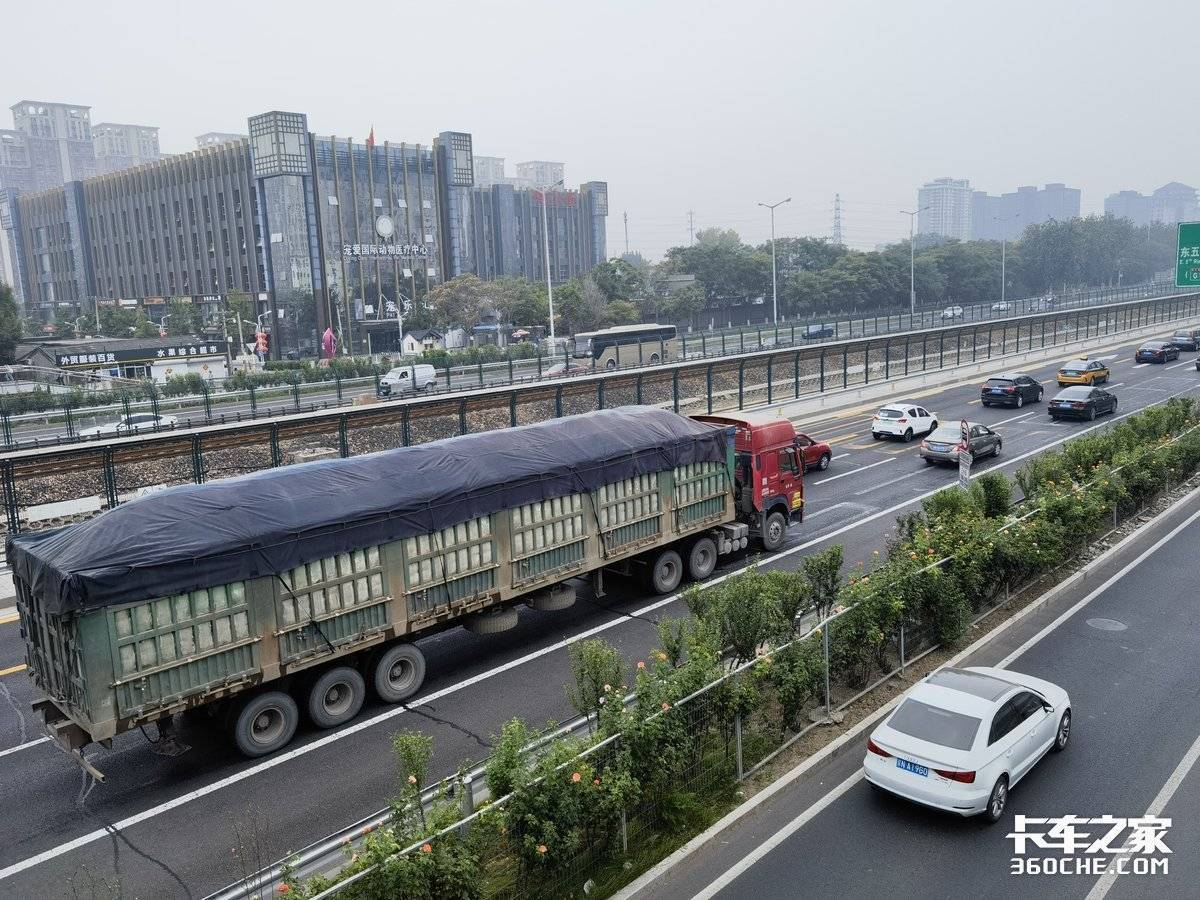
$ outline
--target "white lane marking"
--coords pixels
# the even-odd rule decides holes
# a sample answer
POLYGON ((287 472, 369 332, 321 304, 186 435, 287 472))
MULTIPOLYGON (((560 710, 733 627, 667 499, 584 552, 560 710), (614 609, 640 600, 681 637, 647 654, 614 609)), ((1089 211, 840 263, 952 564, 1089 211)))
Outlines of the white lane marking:
POLYGON ((50 739, 47 737, 42 737, 16 746, 0 750, 0 757, 12 754, 36 745, 48 742, 50 739))
POLYGON ((1005 668, 1051 632, 1126 575, 1200 517, 1199 509, 1167 534, 1125 566, 1017 648, 997 664, 997 668, 1005 668))
POLYGON ((822 507, 815 511, 805 515, 805 519, 808 520, 830 512, 836 509, 851 506, 856 506, 859 504, 854 504, 849 501, 844 501, 826 507, 822 507))
MULTIPOLYGON (((0 870, 0 881, 98 840, 220 790, 398 716, 408 710, 402 705, 389 710, 282 754, 121 820, 108 828, 91 832, 0 870)), ((407 706, 422 706, 476 684, 623 623, 632 617, 643 617, 678 600, 683 593, 677 593, 649 604, 628 615, 622 614, 610 620, 414 701, 407 706)), ((766 561, 782 559, 839 536, 860 526, 903 509, 943 490, 943 485, 780 552, 766 561)), ((990 470, 1002 468, 1044 451, 1075 437, 1105 426, 1108 422, 1101 422, 1004 461, 990 470)), ((757 561, 707 581, 706 585, 716 585, 759 564, 757 561)), ((1159 403, 1200 387, 1196 384, 1164 397, 1159 403)), ((1137 409, 1112 418, 1114 422, 1137 413, 1137 409)), ((971 474, 974 479, 984 472, 971 474)))
POLYGON ((694 896, 693 900, 709 900, 726 887, 820 813, 863 779, 863 773, 861 768, 852 775, 770 837, 701 891, 694 896))
POLYGON ((1108 355, 1094 357, 1097 361, 1105 361, 1112 360, 1118 358, 1118 354, 1114 353, 1108 355))
MULTIPOLYGON (((774 849, 857 783, 863 776, 860 768, 854 775, 844 781, 789 822, 695 896, 696 900, 708 900, 774 849)), ((1124 577, 1200 517, 1198 510, 1081 600, 1034 635, 997 664, 997 668, 1005 668, 1063 624, 1069 618, 1124 577)), ((1099 883, 1086 900, 1101 900, 1103 892, 1095 896, 1099 883)), ((1194 760, 1190 751, 1184 761, 1189 769, 1194 760)), ((1171 789, 1172 794, 1186 773, 1186 769, 1171 789)), ((1200 738, 1192 749, 1200 756, 1200 738)), ((1041 605, 1036 603, 1025 608, 1031 610, 1041 605)), ((897 697, 891 702, 896 703, 901 698, 897 697)), ((1159 815, 1152 811, 1147 815, 1159 815)))
POLYGON ((855 496, 863 496, 867 494, 873 493, 885 487, 927 471, 929 467, 924 467, 915 470, 904 475, 891 479, 884 485, 874 486, 855 493, 855 496))
POLYGON ((890 458, 873 463, 827 478, 814 482, 814 486, 820 485, 852 475, 857 474, 861 472, 889 462, 896 461, 890 458))
MULTIPOLYGON (((1145 815, 1149 817, 1159 817, 1200 756, 1200 737, 1198 737, 1181 760, 1150 805, 1145 815)), ((1110 868, 1100 878, 1087 895, 1086 900, 1103 900, 1119 876, 1115 867, 1110 864, 1110 868)), ((1128 848, 1131 841, 1127 839, 1123 847, 1128 848)))
POLYGON ((1150 363, 1141 363, 1133 365, 1132 369, 1139 369, 1144 368, 1150 365, 1150 363))
POLYGON ((1035 410, 1008 418, 1004 419, 992 424, 992 426, 1000 425, 1023 419, 1035 415, 1037 411, 1035 410))
POLYGON ((1115 384, 1110 385, 1106 384, 1103 386, 1107 389, 1113 389, 1124 386, 1125 384, 1124 382, 1120 382, 1115 384))
POLYGON ((835 460, 840 459, 846 457, 850 455, 849 453, 840 453, 842 454, 837 454, 831 457, 831 460, 835 460))
POLYGON ((1192 360, 1185 360, 1166 367, 1168 369, 1173 369, 1185 366, 1188 366, 1193 364, 1192 360))

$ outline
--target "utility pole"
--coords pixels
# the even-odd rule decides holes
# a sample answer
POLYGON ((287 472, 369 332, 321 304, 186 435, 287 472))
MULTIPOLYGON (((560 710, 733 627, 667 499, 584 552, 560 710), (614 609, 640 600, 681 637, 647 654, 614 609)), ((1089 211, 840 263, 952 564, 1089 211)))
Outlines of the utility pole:
POLYGON ((624 235, 624 248, 625 256, 629 254, 628 218, 628 213, 623 211, 624 235))
POLYGON ((694 245, 694 211, 689 209, 688 214, 689 245, 689 246, 694 245))
POLYGON ((791 201, 790 197, 772 204, 758 203, 759 206, 766 208, 770 211, 771 231, 772 288, 773 300, 773 324, 778 325, 777 282, 775 242, 775 209, 784 204, 791 201))
POLYGON ((840 194, 835 194, 835 199, 832 238, 832 243, 836 246, 844 246, 842 212, 842 208, 840 198, 840 194))

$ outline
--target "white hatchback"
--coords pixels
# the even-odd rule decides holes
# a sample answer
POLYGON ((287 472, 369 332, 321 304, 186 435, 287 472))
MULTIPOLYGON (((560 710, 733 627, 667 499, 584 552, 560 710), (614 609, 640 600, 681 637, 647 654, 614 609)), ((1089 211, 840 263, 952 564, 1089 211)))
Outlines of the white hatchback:
POLYGON ((885 405, 872 418, 872 435, 877 440, 887 437, 897 437, 910 442, 915 435, 930 433, 938 427, 937 416, 918 404, 909 401, 885 405))
POLYGON ((970 667, 941 669, 912 686, 895 711, 870 735, 864 760, 864 778, 874 786, 914 802, 964 816, 982 814, 993 823, 1003 816, 1010 790, 1049 750, 1062 751, 1068 744, 1071 728, 1071 712, 1068 692, 1049 682, 1005 669, 970 667))

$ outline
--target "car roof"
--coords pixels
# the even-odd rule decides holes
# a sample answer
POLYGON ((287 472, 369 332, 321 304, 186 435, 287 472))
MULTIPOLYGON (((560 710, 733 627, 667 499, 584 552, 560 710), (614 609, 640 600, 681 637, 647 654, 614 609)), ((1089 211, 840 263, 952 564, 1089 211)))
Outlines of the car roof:
POLYGON ((1071 398, 1076 398, 1087 397, 1095 388, 1085 385, 1078 385, 1076 386, 1070 386, 1065 388, 1056 395, 1056 398, 1062 397, 1071 398))
POLYGON ((994 703, 1013 689, 1014 683, 990 675, 952 667, 946 667, 935 672, 926 678, 926 682, 955 690, 961 691, 994 703))
POLYGON ((990 717, 1002 701, 987 699, 974 694, 930 682, 928 678, 916 684, 909 690, 907 697, 932 706, 983 720, 990 717))
POLYGON ((881 405, 880 409, 897 408, 911 406, 922 406, 924 405, 913 400, 898 400, 881 405))
POLYGON ((1144 347, 1159 347, 1164 346, 1165 342, 1161 340, 1152 340, 1144 342, 1141 346, 1144 347))
POLYGON ((989 380, 994 379, 1001 379, 1014 380, 1019 377, 1030 377, 1022 372, 1002 372, 989 376, 989 380))

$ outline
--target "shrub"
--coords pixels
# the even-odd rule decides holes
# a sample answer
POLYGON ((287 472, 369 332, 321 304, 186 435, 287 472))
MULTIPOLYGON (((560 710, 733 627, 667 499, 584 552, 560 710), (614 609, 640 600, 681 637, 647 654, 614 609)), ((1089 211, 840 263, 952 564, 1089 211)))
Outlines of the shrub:
POLYGON ((530 741, 529 731, 521 719, 515 717, 502 726, 500 736, 494 739, 494 743, 485 766, 485 772, 490 794, 493 799, 498 799, 510 793, 527 781, 528 770, 522 752, 530 741))
POLYGON ((624 661, 618 649, 600 639, 590 639, 570 644, 569 649, 570 665, 575 684, 567 687, 568 698, 575 710, 582 716, 592 716, 599 711, 602 699, 612 692, 613 687, 622 683, 624 661))

